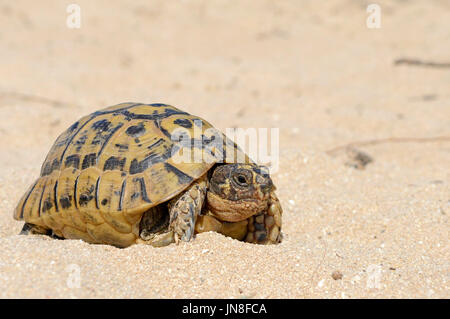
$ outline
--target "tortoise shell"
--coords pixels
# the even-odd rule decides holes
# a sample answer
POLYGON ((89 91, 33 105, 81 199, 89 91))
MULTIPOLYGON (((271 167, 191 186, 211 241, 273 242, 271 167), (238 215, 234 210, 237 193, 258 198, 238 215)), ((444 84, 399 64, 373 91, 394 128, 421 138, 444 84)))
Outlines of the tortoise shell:
POLYGON ((210 145, 216 135, 220 133, 223 153, 221 159, 228 163, 239 158, 244 158, 247 163, 251 161, 238 146, 213 127, 206 121, 167 104, 150 104, 122 103, 93 113, 80 119, 59 136, 49 152, 42 166, 40 177, 31 186, 18 203, 14 213, 15 219, 53 230, 54 234, 65 238, 80 239, 93 243, 106 243, 124 247, 134 243, 139 236, 139 222, 144 212, 157 205, 171 199, 188 187, 192 182, 202 176, 218 161, 215 152, 220 150, 210 145), (195 141, 193 145, 201 151, 202 162, 181 162, 173 157, 173 147, 178 147, 171 138, 180 127, 186 130, 195 141), (230 162, 225 151, 231 147, 235 151, 230 162), (201 136, 195 136, 196 130, 200 130, 201 136))

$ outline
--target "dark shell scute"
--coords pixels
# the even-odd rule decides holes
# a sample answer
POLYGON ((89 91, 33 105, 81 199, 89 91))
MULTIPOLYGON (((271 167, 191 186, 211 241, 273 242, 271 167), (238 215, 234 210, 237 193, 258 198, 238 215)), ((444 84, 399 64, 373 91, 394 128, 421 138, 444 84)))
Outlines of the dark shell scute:
POLYGON ((106 160, 103 170, 105 171, 108 170, 114 170, 116 169, 123 170, 124 166, 126 162, 126 158, 121 158, 113 156, 112 156, 106 160))
POLYGON ((78 169, 79 167, 80 162, 80 158, 78 154, 74 154, 67 157, 65 161, 65 167, 72 167, 78 169))
POLYGON ((174 124, 181 126, 185 128, 192 128, 192 124, 190 120, 186 119, 176 119, 174 122, 174 124))
POLYGON ((82 164, 82 169, 85 169, 92 166, 96 165, 97 155, 96 153, 90 153, 92 154, 87 154, 84 158, 82 164))
POLYGON ((126 133, 128 135, 135 138, 139 137, 145 134, 146 130, 142 123, 138 124, 140 125, 134 125, 127 128, 126 133))
POLYGON ((94 123, 93 122, 92 128, 97 131, 108 131, 110 127, 111 123, 111 122, 105 119, 103 119, 98 121, 94 123))

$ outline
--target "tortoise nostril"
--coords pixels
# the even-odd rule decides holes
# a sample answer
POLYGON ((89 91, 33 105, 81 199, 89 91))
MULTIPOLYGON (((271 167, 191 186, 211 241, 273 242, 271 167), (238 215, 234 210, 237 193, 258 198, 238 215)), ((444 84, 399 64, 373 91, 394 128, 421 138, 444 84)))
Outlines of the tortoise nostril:
POLYGON ((265 192, 266 192, 270 191, 273 185, 272 181, 270 180, 272 179, 267 179, 265 182, 261 183, 261 189, 265 192))
POLYGON ((265 181, 264 177, 260 176, 262 175, 257 175, 256 178, 256 183, 260 184, 262 184, 260 185, 265 184, 266 181, 265 181))

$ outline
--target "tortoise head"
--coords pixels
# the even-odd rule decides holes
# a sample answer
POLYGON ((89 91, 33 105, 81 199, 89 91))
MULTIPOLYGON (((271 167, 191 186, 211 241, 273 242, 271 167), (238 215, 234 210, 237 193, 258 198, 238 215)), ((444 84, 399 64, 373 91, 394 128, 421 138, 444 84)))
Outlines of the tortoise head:
POLYGON ((230 222, 235 222, 244 220, 251 216, 263 211, 267 210, 270 192, 275 189, 266 167, 253 164, 227 164, 216 166, 209 181, 209 187, 207 195, 207 202, 208 208, 212 214, 220 220, 230 222))

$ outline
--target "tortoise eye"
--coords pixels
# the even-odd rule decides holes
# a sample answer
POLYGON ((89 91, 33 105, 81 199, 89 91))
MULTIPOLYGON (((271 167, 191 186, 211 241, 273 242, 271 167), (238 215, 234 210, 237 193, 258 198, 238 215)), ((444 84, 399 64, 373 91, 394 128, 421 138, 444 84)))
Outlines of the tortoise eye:
POLYGON ((246 176, 242 174, 239 174, 234 177, 236 178, 234 178, 237 183, 238 184, 242 186, 248 186, 247 176, 246 178, 246 176))

